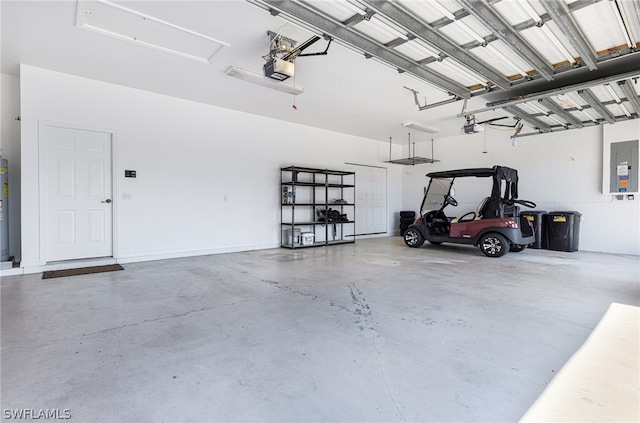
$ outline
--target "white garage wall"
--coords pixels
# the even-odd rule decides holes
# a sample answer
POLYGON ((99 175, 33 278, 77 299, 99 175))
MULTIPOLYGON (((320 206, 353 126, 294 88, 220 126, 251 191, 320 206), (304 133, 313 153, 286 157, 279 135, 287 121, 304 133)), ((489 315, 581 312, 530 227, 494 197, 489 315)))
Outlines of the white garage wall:
MULTIPOLYGON (((482 133, 466 135, 435 142, 439 163, 417 167, 409 175, 406 171, 403 176, 403 208, 418 211, 422 197, 423 188, 428 182, 425 174, 432 171, 479 167, 490 167, 496 164, 516 168, 520 178, 519 190, 520 198, 538 203, 535 210, 556 211, 577 211, 581 213, 579 249, 589 251, 640 255, 640 198, 617 200, 612 196, 602 194, 602 160, 603 138, 621 137, 625 140, 640 138, 640 120, 635 120, 550 134, 518 138, 514 147, 510 138, 511 132, 488 129, 482 133)), ((456 196, 460 201, 472 200, 446 211, 454 216, 473 209, 480 198, 489 195, 490 191, 482 189, 473 193, 463 189, 463 181, 458 184, 456 196)))
MULTIPOLYGON (((116 131, 114 169, 117 174, 114 196, 116 257, 121 262, 276 247, 280 243, 279 200, 280 167, 292 165, 342 169, 347 162, 378 165, 388 153, 388 146, 384 143, 289 123, 23 65, 21 69, 22 167, 22 267, 42 266, 38 210, 38 121, 45 120, 116 131), (137 170, 137 178, 124 178, 124 169, 137 170)), ((398 210, 401 203, 401 171, 391 166, 388 173, 389 210, 398 210)), ((390 212, 389 231, 393 232, 394 219, 390 212)))

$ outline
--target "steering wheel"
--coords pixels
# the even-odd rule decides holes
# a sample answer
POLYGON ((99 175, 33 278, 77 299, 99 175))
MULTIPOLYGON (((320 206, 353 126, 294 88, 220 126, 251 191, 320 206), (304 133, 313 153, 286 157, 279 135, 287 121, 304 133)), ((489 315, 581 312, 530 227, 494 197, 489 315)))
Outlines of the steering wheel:
POLYGON ((445 203, 448 204, 449 204, 455 207, 456 206, 458 206, 458 202, 450 195, 446 194, 448 195, 445 195, 445 203))

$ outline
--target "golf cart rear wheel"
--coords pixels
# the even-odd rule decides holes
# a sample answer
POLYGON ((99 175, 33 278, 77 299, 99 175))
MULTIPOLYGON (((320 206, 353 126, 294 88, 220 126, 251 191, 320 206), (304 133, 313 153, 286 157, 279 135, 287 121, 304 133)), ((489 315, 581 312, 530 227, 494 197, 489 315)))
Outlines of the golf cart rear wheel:
POLYGON ((509 243, 507 239, 502 235, 497 233, 490 233, 485 235, 481 238, 479 243, 479 247, 484 254, 489 257, 501 257, 505 255, 509 250, 509 243))
POLYGON ((404 241, 406 245, 413 248, 417 248, 422 246, 424 242, 424 238, 418 230, 414 228, 409 228, 404 234, 404 241))

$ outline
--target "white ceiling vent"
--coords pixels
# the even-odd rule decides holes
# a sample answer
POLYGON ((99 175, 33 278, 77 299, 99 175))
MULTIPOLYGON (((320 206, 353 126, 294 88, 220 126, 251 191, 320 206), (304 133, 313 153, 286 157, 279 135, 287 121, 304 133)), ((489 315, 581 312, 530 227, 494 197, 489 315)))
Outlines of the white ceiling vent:
POLYGON ((229 47, 229 44, 190 30, 153 17, 108 1, 100 0, 84 1, 86 0, 78 0, 77 26, 81 28, 91 30, 120 39, 207 64, 218 51, 224 47, 229 47))

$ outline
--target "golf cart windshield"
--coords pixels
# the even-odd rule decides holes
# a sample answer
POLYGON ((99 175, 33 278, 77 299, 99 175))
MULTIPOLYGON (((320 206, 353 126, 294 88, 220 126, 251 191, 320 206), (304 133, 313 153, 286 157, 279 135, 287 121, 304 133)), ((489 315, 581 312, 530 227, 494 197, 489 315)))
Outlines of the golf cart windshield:
POLYGON ((445 197, 450 191, 453 182, 453 178, 446 178, 442 179, 436 178, 432 178, 421 206, 421 214, 425 211, 437 209, 441 208, 444 202, 445 197))

